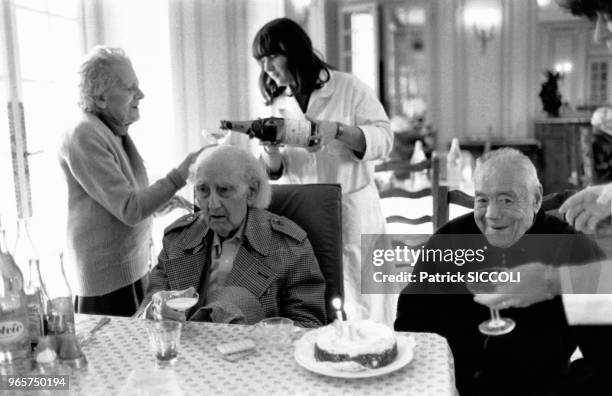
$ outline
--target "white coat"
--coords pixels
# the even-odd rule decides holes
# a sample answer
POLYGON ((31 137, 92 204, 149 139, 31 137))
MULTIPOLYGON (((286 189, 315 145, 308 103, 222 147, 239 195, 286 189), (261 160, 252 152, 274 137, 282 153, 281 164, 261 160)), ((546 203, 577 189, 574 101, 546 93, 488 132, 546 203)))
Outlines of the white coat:
POLYGON ((383 321, 389 321, 380 306, 373 307, 371 303, 373 299, 361 294, 361 234, 385 234, 385 222, 373 176, 375 160, 387 157, 393 147, 393 135, 387 114, 371 89, 355 77, 343 72, 331 71, 329 81, 311 94, 305 115, 295 98, 285 94, 275 99, 272 105, 273 116, 295 119, 325 120, 359 127, 365 136, 366 146, 362 159, 340 141, 334 140, 320 150, 313 153, 298 147, 285 147, 282 151, 284 172, 280 182, 301 184, 314 183, 338 183, 342 186, 343 254, 345 308, 350 318, 369 317, 383 321))

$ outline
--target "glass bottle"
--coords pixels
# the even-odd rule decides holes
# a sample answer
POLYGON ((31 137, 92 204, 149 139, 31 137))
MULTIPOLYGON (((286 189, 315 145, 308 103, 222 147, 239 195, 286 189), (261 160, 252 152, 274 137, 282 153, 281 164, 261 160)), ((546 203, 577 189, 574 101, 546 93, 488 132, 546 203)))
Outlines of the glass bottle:
MULTIPOLYGON (((420 190, 429 186, 430 182, 427 174, 427 170, 411 172, 410 176, 411 180, 411 188, 414 190, 420 190)), ((423 144, 421 140, 416 140, 414 148, 413 153, 409 162, 412 164, 416 164, 425 160, 426 160, 426 155, 423 148, 423 144)))
POLYGON ((39 338, 45 334, 45 323, 44 302, 40 272, 38 255, 30 236, 29 224, 27 219, 19 219, 18 224, 18 232, 14 250, 13 251, 14 257, 24 276, 24 291, 26 296, 28 319, 28 330, 30 337, 32 349, 36 347, 39 338))
POLYGON ((288 119, 273 117, 269 117, 255 120, 240 121, 222 120, 220 127, 223 130, 230 130, 247 134, 250 138, 255 137, 262 141, 277 144, 283 144, 291 146, 297 146, 306 147, 312 145, 311 137, 316 135, 316 125, 308 120, 288 119))
POLYGON ((49 334, 57 336, 67 333, 75 334, 75 328, 74 309, 71 289, 66 277, 63 264, 63 254, 60 254, 58 263, 54 270, 54 276, 43 279, 44 288, 48 298, 47 317, 49 334))
POLYGON ((447 161, 446 165, 447 173, 447 183, 450 189, 457 189, 461 187, 462 175, 462 156, 458 138, 453 138, 451 143, 451 147, 447 155, 447 161))
POLYGON ((26 298, 23 287, 23 277, 21 272, 7 248, 4 231, 0 223, 0 352, 0 375, 25 374, 30 371, 28 367, 30 348, 30 339, 28 331, 28 322, 26 298))

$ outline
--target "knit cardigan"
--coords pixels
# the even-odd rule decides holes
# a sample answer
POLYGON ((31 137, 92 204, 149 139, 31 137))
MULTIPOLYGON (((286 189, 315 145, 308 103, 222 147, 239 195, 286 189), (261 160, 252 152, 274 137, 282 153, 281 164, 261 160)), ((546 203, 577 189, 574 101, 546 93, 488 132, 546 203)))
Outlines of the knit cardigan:
POLYGON ((74 293, 81 296, 96 296, 109 293, 134 282, 147 273, 150 250, 151 215, 187 183, 175 168, 167 176, 150 185, 143 165, 139 170, 132 167, 122 144, 122 138, 109 129, 96 115, 85 113, 75 126, 63 135, 58 155, 67 185, 68 203, 67 236, 64 259, 67 274, 74 293))

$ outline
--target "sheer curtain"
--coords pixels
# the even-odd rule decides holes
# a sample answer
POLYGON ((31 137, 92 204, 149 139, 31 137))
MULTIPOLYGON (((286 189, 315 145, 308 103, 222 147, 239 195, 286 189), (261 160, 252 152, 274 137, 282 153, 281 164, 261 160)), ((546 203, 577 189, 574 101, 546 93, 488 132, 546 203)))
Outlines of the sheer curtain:
MULTIPOLYGON (((170 1, 170 29, 173 75, 175 90, 175 124, 179 130, 185 131, 185 146, 194 147, 202 143, 202 130, 218 128, 220 119, 247 119, 268 115, 258 88, 257 80, 259 73, 259 66, 251 56, 251 42, 257 30, 267 21, 283 15, 285 9, 283 0, 228 0, 180 1, 170 1)), ((243 135, 230 137, 231 144, 249 145, 243 135)))

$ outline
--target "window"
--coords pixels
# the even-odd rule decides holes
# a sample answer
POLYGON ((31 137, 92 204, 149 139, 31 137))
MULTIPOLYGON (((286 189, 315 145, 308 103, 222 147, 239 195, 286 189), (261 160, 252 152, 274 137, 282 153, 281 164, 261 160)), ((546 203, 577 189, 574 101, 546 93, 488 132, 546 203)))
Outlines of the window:
POLYGON ((0 48, 6 60, 0 67, 0 100, 10 111, 0 111, 0 181, 6 193, 1 194, 0 209, 3 225, 7 229, 8 243, 11 248, 15 234, 15 225, 18 217, 30 218, 36 244, 42 253, 62 250, 64 239, 66 200, 63 190, 64 186, 56 159, 57 139, 74 116, 76 110, 75 69, 83 53, 82 30, 80 12, 81 0, 2 0, 1 6, 3 33, 0 43, 0 48))
POLYGON ((609 59, 591 58, 589 60, 589 103, 592 105, 603 105, 609 103, 608 97, 611 97, 611 87, 609 82, 611 65, 609 59))
POLYGON ((379 74, 378 67, 378 12, 375 4, 365 4, 367 5, 349 6, 340 8, 340 68, 345 71, 352 73, 378 93, 378 78, 379 74))

